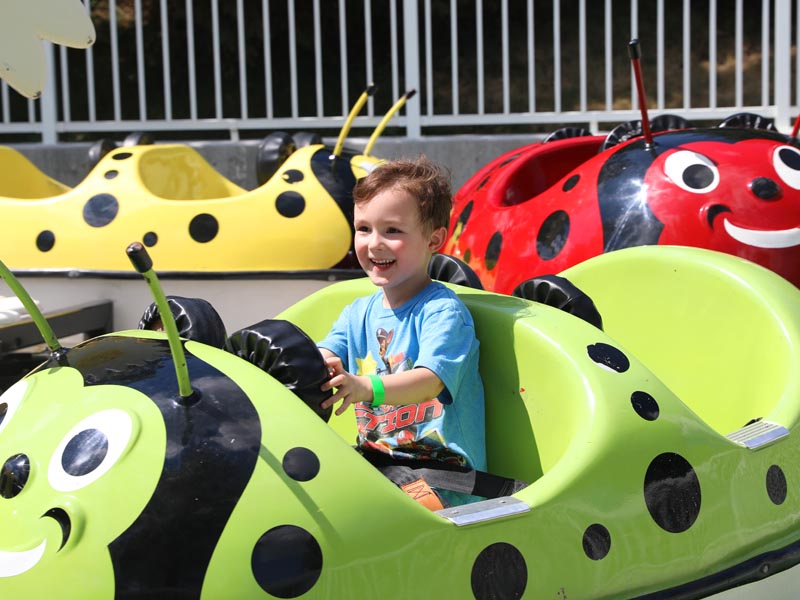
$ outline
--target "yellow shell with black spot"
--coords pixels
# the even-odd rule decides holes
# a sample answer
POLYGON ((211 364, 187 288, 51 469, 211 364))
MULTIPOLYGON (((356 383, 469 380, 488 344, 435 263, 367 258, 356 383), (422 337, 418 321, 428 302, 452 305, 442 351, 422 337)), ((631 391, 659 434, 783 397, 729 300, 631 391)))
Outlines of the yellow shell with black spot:
POLYGON ((336 157, 321 143, 297 149, 266 183, 248 192, 219 174, 195 149, 185 145, 144 145, 119 148, 105 155, 85 179, 71 190, 49 179, 13 152, 3 153, 16 164, 0 187, 0 211, 3 215, 3 234, 0 238, 0 255, 9 267, 18 271, 33 270, 130 271, 123 249, 134 239, 144 242, 161 272, 245 272, 318 270, 336 267, 348 254, 352 241, 352 187, 382 160, 346 152, 336 157))

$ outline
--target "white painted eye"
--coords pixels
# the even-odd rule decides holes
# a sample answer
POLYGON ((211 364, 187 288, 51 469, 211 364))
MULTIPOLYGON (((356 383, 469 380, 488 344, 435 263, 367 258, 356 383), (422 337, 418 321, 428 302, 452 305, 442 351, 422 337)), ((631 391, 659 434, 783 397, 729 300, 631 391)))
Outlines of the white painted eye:
POLYGON ((109 470, 123 454, 132 436, 133 424, 131 416, 125 411, 118 409, 108 409, 94 414, 82 420, 70 430, 60 443, 50 461, 48 475, 51 486, 58 491, 75 491, 97 480, 109 470))
POLYGON ((28 388, 28 381, 22 380, 9 387, 0 397, 0 434, 7 427, 26 393, 28 388))
POLYGON ((800 150, 790 146, 781 146, 776 148, 773 154, 773 164, 776 171, 785 184, 796 190, 800 190, 800 150))
POLYGON ((668 178, 679 187, 689 192, 703 194, 711 192, 718 186, 720 178, 718 169, 711 160, 700 154, 690 151, 682 150, 669 155, 665 162, 664 169, 668 178))

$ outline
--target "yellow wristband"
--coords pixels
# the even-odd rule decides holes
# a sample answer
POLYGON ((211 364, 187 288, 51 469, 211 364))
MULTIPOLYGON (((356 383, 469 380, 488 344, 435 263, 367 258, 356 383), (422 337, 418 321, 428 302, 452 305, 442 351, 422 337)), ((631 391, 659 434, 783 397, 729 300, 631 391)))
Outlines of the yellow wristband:
POLYGON ((374 408, 380 406, 384 402, 385 396, 385 389, 380 377, 374 374, 367 374, 371 382, 373 393, 373 400, 370 407, 374 408))

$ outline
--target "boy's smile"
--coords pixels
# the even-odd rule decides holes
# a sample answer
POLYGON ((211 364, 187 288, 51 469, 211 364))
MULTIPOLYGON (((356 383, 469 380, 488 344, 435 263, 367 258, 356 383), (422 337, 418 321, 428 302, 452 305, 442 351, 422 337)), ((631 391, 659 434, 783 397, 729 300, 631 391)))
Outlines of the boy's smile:
POLYGON ((397 261, 391 260, 373 260, 371 261, 377 270, 389 269, 388 268, 397 261))
POLYGON ((445 227, 430 231, 421 223, 416 199, 403 190, 389 189, 375 195, 372 199, 356 205, 354 211, 354 223, 355 233, 354 246, 359 263, 374 284, 384 289, 386 307, 397 307, 414 296, 430 281, 427 270, 430 257, 443 245, 446 234, 445 227))

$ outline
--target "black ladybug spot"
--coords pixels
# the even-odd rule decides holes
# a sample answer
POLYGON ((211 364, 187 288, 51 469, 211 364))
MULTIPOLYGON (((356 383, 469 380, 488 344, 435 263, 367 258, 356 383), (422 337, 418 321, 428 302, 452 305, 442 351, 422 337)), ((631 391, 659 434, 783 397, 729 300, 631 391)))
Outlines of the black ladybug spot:
POLYGON ((648 393, 641 391, 635 391, 631 396, 631 404, 638 415, 644 419, 649 421, 653 421, 657 419, 659 415, 659 406, 655 399, 648 393))
POLYGON ((308 481, 314 478, 318 474, 320 467, 319 459, 313 451, 303 447, 297 447, 289 450, 284 456, 282 463, 283 469, 288 476, 297 481, 308 481))
POLYGON ((628 358, 618 349, 606 343, 597 343, 592 345, 587 346, 587 351, 590 358, 596 363, 601 366, 620 373, 624 372, 629 368, 630 364, 628 358))
POLYGON ((93 227, 102 227, 111 223, 118 214, 119 206, 117 199, 111 194, 102 193, 94 196, 88 200, 83 209, 83 217, 86 223, 93 227))
POLYGON ((536 246, 538 255, 544 260, 549 260, 555 258, 563 249, 568 239, 570 228, 570 220, 568 215, 565 211, 559 210, 546 217, 537 235, 536 246))
POLYGON ((458 218, 455 226, 453 230, 454 234, 454 241, 457 241, 460 237, 462 232, 463 232, 472 211, 474 202, 471 199, 465 206, 458 218))
POLYGON ((6 402, 2 402, 1 404, 0 402, 0 423, 1 425, 6 416, 8 411, 8 405, 6 402))
POLYGON ((497 231, 492 236, 488 244, 484 260, 485 265, 488 270, 494 269, 501 254, 503 237, 501 232, 497 231))
POLYGON ((461 224, 462 228, 466 225, 469 218, 471 214, 472 208, 473 210, 474 201, 470 200, 465 206, 456 222, 461 224))
POLYGON ((787 484, 785 475, 780 467, 776 465, 771 465, 768 470, 766 477, 766 488, 770 499, 774 504, 779 505, 785 501, 787 494, 787 484))
POLYGON ((106 179, 110 180, 117 177, 119 173, 117 170, 110 170, 104 173, 105 180, 106 179))
POLYGON ((26 454, 17 454, 7 459, 0 470, 0 496, 6 499, 10 499, 16 496, 22 491, 26 484, 30 473, 30 461, 26 454))
POLYGON ((303 196, 296 192, 283 192, 276 198, 276 209, 283 217, 292 218, 299 216, 305 210, 305 200, 303 196))
POLYGON ((158 237, 156 233, 152 232, 147 232, 143 237, 143 242, 145 246, 150 247, 155 246, 158 241, 158 237))
POLYGON ((211 215, 203 213, 196 216, 191 220, 189 227, 189 233, 192 239, 200 243, 206 243, 214 239, 218 233, 219 229, 219 225, 217 219, 211 215))
POLYGON ((315 585, 321 573, 322 565, 322 551, 316 539, 305 529, 291 525, 282 525, 269 530, 261 536, 254 547, 251 559, 251 566, 255 579, 264 591, 279 598, 294 598, 306 593, 315 585))
POLYGON ((499 164, 497 168, 503 167, 512 162, 518 158, 519 158, 520 154, 515 154, 506 159, 499 164))
POLYGON ((650 464, 645 475, 644 486, 644 497, 647 508, 655 522, 666 531, 676 533, 685 531, 691 527, 699 515, 701 504, 701 490, 699 481, 691 464, 683 457, 674 453, 663 453, 656 457, 650 464))
POLYGON ((55 236, 53 232, 48 230, 44 230, 38 234, 36 241, 36 248, 42 252, 47 252, 51 250, 54 246, 55 242, 55 236))
POLYGON ((600 524, 593 524, 588 527, 584 533, 582 542, 585 554, 592 560, 599 560, 605 557, 609 553, 611 545, 611 537, 607 528, 600 524))
POLYGON ((564 183, 561 189, 565 192, 572 190, 578 182, 580 178, 579 174, 575 174, 568 178, 564 183))
POLYGON ((800 154, 787 148, 782 148, 778 153, 779 157, 784 164, 792 169, 796 170, 800 170, 800 154))
POLYGON ((301 181, 304 179, 304 175, 302 171, 295 169, 289 169, 282 174, 282 179, 288 183, 293 184, 301 181))
POLYGON ((710 185, 714 180, 714 172, 709 166, 702 164, 691 164, 683 171, 682 178, 686 185, 694 189, 704 189, 710 185))
POLYGON ((471 575, 471 586, 475 600, 506 599, 516 599, 521 598, 527 585, 528 575, 527 568, 524 557, 516 547, 508 543, 498 542, 484 548, 477 557, 473 565, 471 575))
POLYGON ((77 477, 88 474, 100 466, 108 452, 108 438, 102 431, 95 429, 88 429, 80 432, 69 441, 64 450, 61 460, 64 471, 70 475, 77 477))
POLYGON ((469 263, 471 259, 471 251, 472 250, 468 249, 464 252, 464 261, 467 263, 469 263))
POLYGON ((481 189, 488 183, 491 178, 491 175, 487 175, 479 184, 476 189, 476 191, 481 189))
POLYGON ((123 160, 128 158, 132 156, 132 153, 128 152, 119 152, 111 156, 112 159, 117 160, 123 160))

